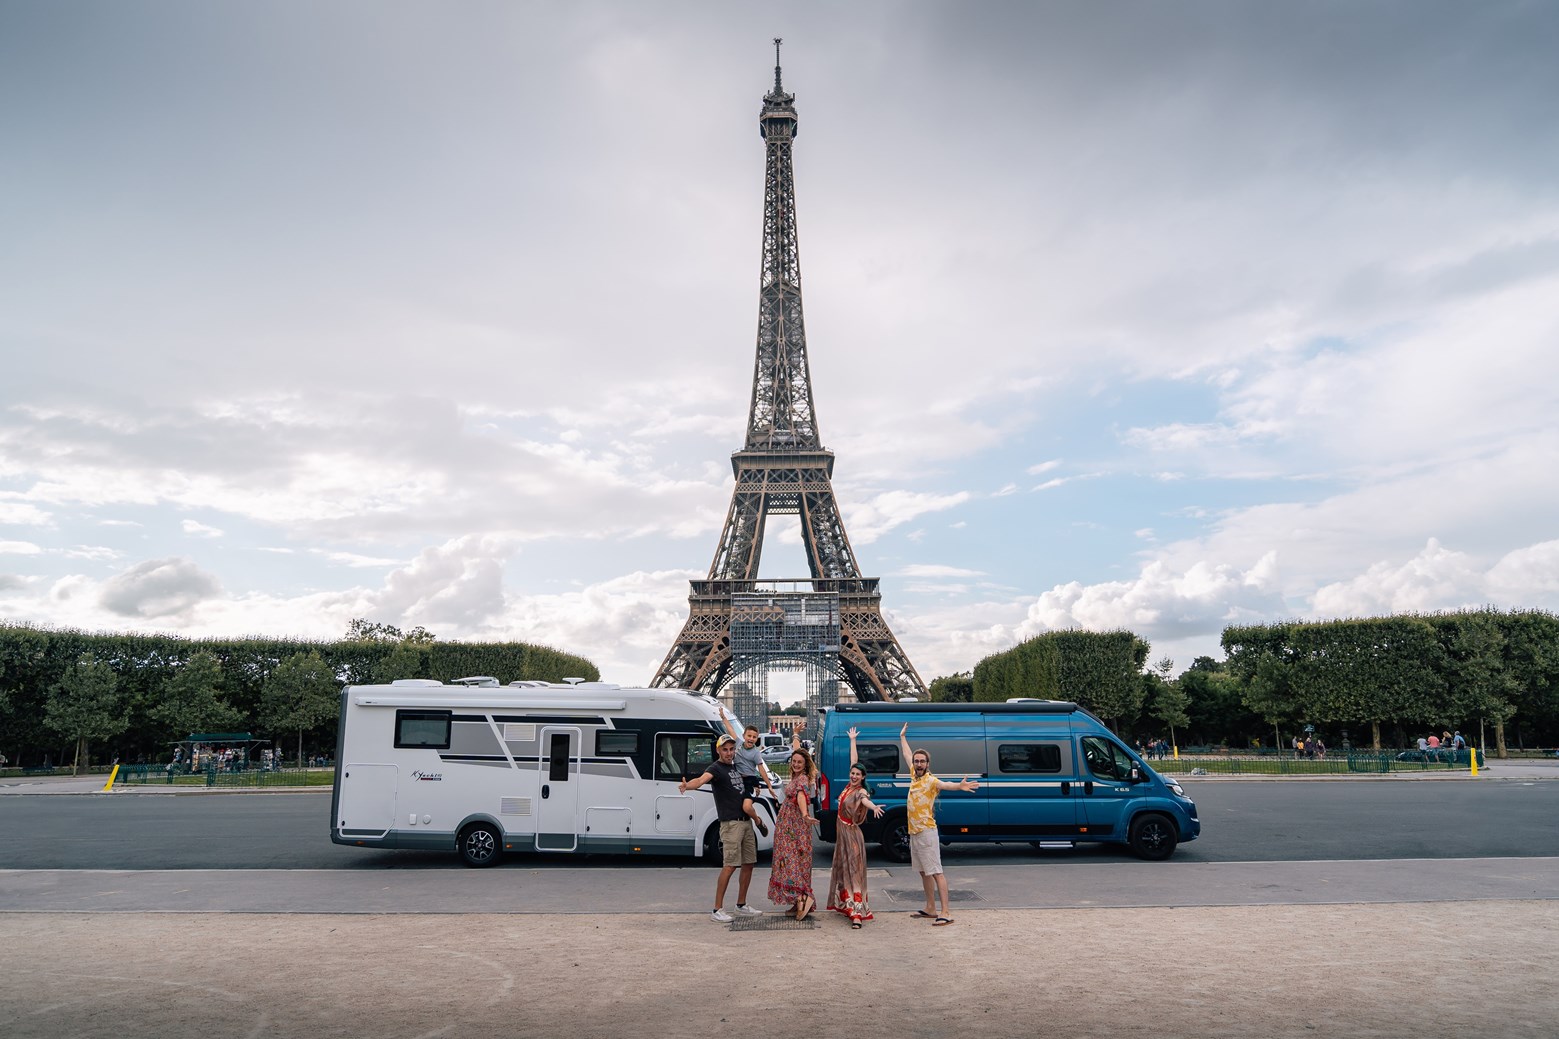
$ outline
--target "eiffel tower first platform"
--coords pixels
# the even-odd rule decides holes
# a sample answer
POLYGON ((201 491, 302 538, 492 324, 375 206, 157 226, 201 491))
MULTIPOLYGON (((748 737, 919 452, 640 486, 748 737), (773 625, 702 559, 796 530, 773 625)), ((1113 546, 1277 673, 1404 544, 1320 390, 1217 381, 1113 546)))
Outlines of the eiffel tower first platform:
POLYGON ((764 98, 759 122, 767 153, 756 362, 745 446, 732 455, 735 491, 707 579, 691 581, 689 618, 651 683, 659 687, 681 687, 730 696, 737 716, 765 728, 767 672, 800 669, 807 673, 807 730, 814 730, 817 710, 837 702, 842 681, 859 701, 925 696, 925 686, 882 616, 878 578, 864 577, 846 533, 831 482, 835 455, 820 446, 804 330, 792 157, 798 121, 793 96, 782 90, 777 39, 774 87, 764 98), (811 577, 764 580, 757 578, 767 516, 797 514, 811 577))

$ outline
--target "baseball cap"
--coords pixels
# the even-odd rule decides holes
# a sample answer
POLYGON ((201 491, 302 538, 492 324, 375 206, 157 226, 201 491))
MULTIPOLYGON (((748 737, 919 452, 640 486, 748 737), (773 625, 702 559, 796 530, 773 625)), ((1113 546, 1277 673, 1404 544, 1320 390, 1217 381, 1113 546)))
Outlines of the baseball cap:
POLYGON ((737 742, 734 737, 728 734, 722 734, 717 740, 716 748, 729 744, 734 744, 737 742))

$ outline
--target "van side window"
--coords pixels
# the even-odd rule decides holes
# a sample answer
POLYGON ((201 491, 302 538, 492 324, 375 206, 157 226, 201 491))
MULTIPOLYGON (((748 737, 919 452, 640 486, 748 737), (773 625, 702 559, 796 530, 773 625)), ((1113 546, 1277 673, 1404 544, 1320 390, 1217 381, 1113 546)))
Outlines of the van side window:
POLYGON ((1061 755, 1059 746, 1055 744, 999 744, 998 749, 998 766, 1001 773, 1059 773, 1061 769, 1061 755))
POLYGON ((703 774, 714 759, 713 734, 707 736, 673 735, 657 736, 655 778, 661 781, 678 781, 703 774))
POLYGON ((410 748, 448 750, 450 745, 452 711, 411 710, 403 709, 396 712, 394 740, 394 748, 410 748))
POLYGON ((639 745, 639 732, 629 730, 611 730, 601 729, 596 731, 596 756, 625 756, 630 757, 638 753, 639 745))
POLYGON ((1097 736, 1084 736, 1081 740, 1084 758, 1091 773, 1098 778, 1124 780, 1129 776, 1134 764, 1124 750, 1110 740, 1097 736))
POLYGON ((899 748, 892 744, 858 744, 859 763, 867 774, 881 773, 896 775, 900 769, 900 757, 899 748))

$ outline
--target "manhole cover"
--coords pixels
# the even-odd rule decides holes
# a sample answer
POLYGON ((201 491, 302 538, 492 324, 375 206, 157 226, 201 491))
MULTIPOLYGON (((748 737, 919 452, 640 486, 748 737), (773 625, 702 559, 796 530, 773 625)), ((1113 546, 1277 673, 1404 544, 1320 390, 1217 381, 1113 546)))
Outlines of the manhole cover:
MULTIPOLYGON (((923 889, 888 889, 885 893, 895 901, 916 902, 924 902, 925 896, 923 889)), ((950 889, 948 893, 948 902, 963 902, 984 901, 983 897, 973 890, 965 889, 950 889)))
POLYGON ((734 919, 729 926, 729 931, 774 931, 815 929, 815 920, 811 918, 799 921, 781 914, 756 917, 739 917, 734 919))

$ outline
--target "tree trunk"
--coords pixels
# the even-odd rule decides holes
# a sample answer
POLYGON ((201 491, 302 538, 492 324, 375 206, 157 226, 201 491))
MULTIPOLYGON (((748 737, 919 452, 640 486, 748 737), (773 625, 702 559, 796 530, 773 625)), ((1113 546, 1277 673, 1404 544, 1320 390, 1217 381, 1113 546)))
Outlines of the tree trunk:
POLYGON ((1497 757, 1505 760, 1508 756, 1505 734, 1505 726, 1503 720, 1496 720, 1494 724, 1496 744, 1496 749, 1497 757))
POLYGON ((303 754, 303 732, 300 728, 298 732, 298 748, 297 755, 298 767, 304 767, 303 754))
POLYGON ((80 768, 86 766, 89 762, 87 751, 87 741, 85 737, 78 737, 72 768, 72 776, 77 775, 80 768))
POLYGON ((1381 752, 1380 722, 1377 720, 1372 722, 1373 748, 1376 752, 1381 752))

